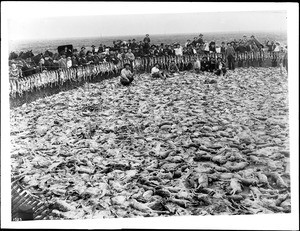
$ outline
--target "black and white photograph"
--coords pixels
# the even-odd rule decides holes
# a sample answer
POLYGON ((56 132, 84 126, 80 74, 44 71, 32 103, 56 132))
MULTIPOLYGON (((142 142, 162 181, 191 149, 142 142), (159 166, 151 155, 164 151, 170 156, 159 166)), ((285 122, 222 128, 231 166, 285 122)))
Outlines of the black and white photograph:
POLYGON ((299 64, 299 5, 295 3, 277 3, 119 2, 1 2, 1 219, 6 228, 42 227, 59 228, 157 228, 280 229, 299 229, 299 224, 299 129, 299 64))

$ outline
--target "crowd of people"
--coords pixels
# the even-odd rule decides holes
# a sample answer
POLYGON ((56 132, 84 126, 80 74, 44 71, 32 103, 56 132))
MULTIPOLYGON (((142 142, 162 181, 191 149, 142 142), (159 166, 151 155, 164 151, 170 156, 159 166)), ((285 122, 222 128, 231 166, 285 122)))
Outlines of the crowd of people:
POLYGON ((249 39, 245 34, 241 40, 233 40, 226 43, 222 42, 218 46, 215 41, 206 42, 202 34, 192 40, 187 40, 184 46, 178 43, 168 44, 152 44, 148 33, 141 42, 134 39, 126 41, 117 40, 110 46, 106 46, 102 44, 97 48, 93 44, 88 51, 84 46, 79 51, 76 49, 69 49, 67 47, 59 53, 54 54, 48 51, 40 54, 37 61, 33 61, 33 57, 28 57, 24 60, 16 59, 10 60, 10 79, 17 79, 41 72, 69 68, 76 68, 80 66, 86 66, 92 64, 96 65, 105 62, 111 62, 116 64, 123 59, 127 59, 131 63, 138 57, 156 57, 165 56, 174 57, 178 56, 202 54, 207 55, 211 53, 220 53, 224 54, 225 60, 208 60, 205 56, 201 62, 198 60, 195 64, 200 71, 212 71, 213 67, 220 61, 224 67, 226 62, 229 69, 234 70, 234 64, 236 52, 243 53, 253 51, 259 51, 263 49, 266 51, 282 51, 284 48, 277 42, 271 41, 265 41, 264 45, 257 40, 253 34, 249 39))

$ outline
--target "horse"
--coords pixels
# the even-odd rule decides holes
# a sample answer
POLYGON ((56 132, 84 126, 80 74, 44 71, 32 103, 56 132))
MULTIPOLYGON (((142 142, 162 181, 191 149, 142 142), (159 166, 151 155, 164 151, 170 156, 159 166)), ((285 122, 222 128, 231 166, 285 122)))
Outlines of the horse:
POLYGON ((17 59, 18 58, 18 54, 14 52, 11 52, 9 55, 9 60, 17 59))
POLYGON ((58 54, 57 52, 53 54, 52 59, 54 60, 58 60, 60 55, 59 56, 59 52, 58 54))
POLYGON ((28 51, 24 53, 22 50, 19 54, 19 58, 22 59, 26 60, 28 58, 32 58, 34 55, 32 51, 32 50, 28 51))
POLYGON ((246 46, 242 45, 243 44, 238 44, 235 49, 235 51, 241 53, 245 53, 247 50, 246 46))
POLYGON ((37 73, 37 69, 36 68, 34 64, 33 66, 33 63, 28 60, 28 62, 24 60, 21 60, 23 64, 22 68, 21 68, 23 75, 23 77, 26 77, 37 73))

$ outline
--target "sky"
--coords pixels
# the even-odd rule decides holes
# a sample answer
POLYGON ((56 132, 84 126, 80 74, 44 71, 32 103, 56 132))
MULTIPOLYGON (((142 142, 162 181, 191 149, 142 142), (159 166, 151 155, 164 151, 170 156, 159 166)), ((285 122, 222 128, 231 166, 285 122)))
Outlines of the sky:
MULTIPOLYGON (((90 11, 78 11, 81 13, 76 15, 76 10, 70 5, 65 12, 72 11, 72 15, 64 14, 53 17, 53 14, 48 14, 47 5, 43 9, 44 14, 38 15, 38 6, 35 5, 31 8, 27 9, 25 15, 12 17, 8 19, 8 40, 69 38, 74 37, 92 37, 107 36, 128 35, 159 34, 189 33, 208 32, 254 31, 277 31, 286 32, 287 28, 287 24, 286 20, 287 16, 286 11, 282 10, 265 11, 257 11, 217 12, 200 12, 202 6, 199 3, 194 6, 194 11, 198 10, 199 12, 181 13, 163 12, 155 10, 156 13, 147 12, 143 14, 141 10, 135 10, 131 15, 129 10, 121 10, 130 8, 125 8, 119 5, 110 5, 109 9, 111 13, 117 15, 88 15, 90 11), (32 15, 29 10, 33 11, 32 15)), ((103 14, 104 7, 100 5, 91 5, 91 9, 99 9, 99 14, 103 14)), ((25 7, 17 4, 14 10, 25 7)), ((85 7, 89 7, 89 3, 86 3, 85 7)), ((57 8, 61 9, 58 2, 57 8)))

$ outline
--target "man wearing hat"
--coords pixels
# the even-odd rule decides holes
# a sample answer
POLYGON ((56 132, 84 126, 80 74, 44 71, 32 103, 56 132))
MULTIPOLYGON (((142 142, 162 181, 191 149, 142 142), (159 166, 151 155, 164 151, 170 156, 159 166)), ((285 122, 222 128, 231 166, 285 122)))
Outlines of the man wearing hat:
POLYGON ((150 46, 150 40, 151 42, 149 35, 150 34, 146 34, 146 36, 143 40, 143 42, 149 44, 150 46))
POLYGON ((53 62, 49 55, 49 53, 45 53, 45 54, 44 58, 45 56, 44 65, 44 69, 48 71, 51 70, 52 70, 53 62))
POLYGON ((198 38, 196 37, 194 37, 194 39, 191 43, 192 46, 195 47, 196 47, 196 46, 198 42, 198 38))
POLYGON ((71 56, 72 63, 72 67, 77 68, 79 65, 79 59, 73 52, 72 58, 71 56))
POLYGON ((197 40, 197 44, 198 42, 201 46, 202 45, 204 44, 203 35, 203 34, 200 34, 197 40))
POLYGON ((131 44, 129 48, 133 50, 139 45, 136 43, 136 39, 133 39, 131 44))
POLYGON ((79 65, 82 66, 87 66, 87 62, 86 57, 84 53, 81 53, 79 61, 79 65))
POLYGON ((94 45, 90 46, 92 47, 92 54, 95 54, 96 50, 95 51, 95 46, 94 45))
POLYGON ((100 53, 104 52, 104 49, 103 44, 100 44, 98 50, 99 54, 100 53))
POLYGON ((86 48, 85 47, 81 47, 81 51, 79 52, 79 56, 81 57, 83 57, 81 56, 85 54, 85 50, 86 48))
POLYGON ((129 63, 125 63, 124 66, 124 67, 121 71, 120 78, 120 82, 123 86, 127 86, 131 84, 131 83, 134 79, 134 74, 130 71, 131 67, 129 63))
POLYGON ((234 43, 235 42, 230 42, 232 43, 229 43, 225 51, 225 58, 227 59, 228 65, 229 70, 234 70, 235 68, 235 51, 233 47, 234 43))
POLYGON ((67 68, 67 63, 66 54, 67 53, 63 52, 62 51, 61 56, 58 62, 59 66, 60 69, 64 69, 67 68))

